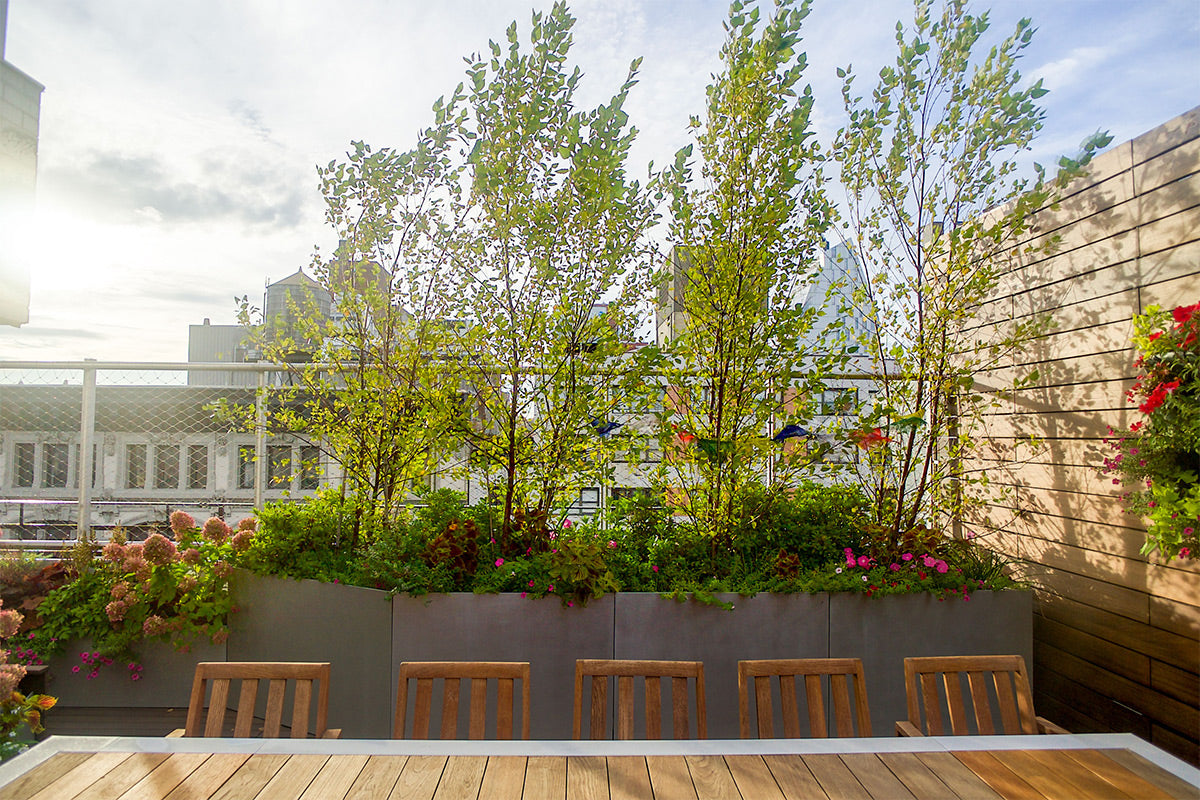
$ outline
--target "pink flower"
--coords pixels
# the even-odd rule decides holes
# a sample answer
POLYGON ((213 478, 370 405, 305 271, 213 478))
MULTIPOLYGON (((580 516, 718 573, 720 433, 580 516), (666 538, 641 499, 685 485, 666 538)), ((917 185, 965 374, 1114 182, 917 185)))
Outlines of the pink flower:
POLYGON ((859 557, 857 561, 857 565, 864 568, 869 567, 871 559, 864 555, 859 557))
POLYGON ((846 553, 846 565, 853 567, 857 565, 857 561, 852 553, 846 553))
POLYGON ((562 526, 564 529, 568 529, 572 527, 572 522, 568 519, 564 519, 562 526))
POLYGON ((535 585, 535 581, 531 579, 528 583, 528 586, 531 590, 535 585))
POLYGON ((554 590, 554 585, 552 584, 551 583, 548 587, 547 591, 552 593, 554 590))
POLYGON ((177 535, 181 534, 196 527, 195 519, 192 516, 181 510, 176 510, 169 516, 170 528, 177 535))
POLYGON ((892 563, 889 568, 893 571, 898 571, 902 568, 901 567, 898 563, 892 563))
POLYGON ((608 543, 608 547, 611 549, 615 549, 618 546, 616 541, 611 539, 608 543))
POLYGON ((175 557, 177 550, 176 545, 164 536, 158 533, 152 533, 145 541, 143 545, 143 554, 147 562, 158 565, 165 565, 170 563, 175 557))
POLYGON ((213 516, 209 518, 205 523, 203 527, 203 534, 208 538, 218 544, 223 543, 230 533, 230 528, 221 518, 213 516))
POLYGON ((80 672, 80 665, 76 665, 72 667, 72 672, 76 674, 80 672))
POLYGON ((935 568, 937 572, 945 574, 948 570, 948 566, 946 562, 941 560, 937 560, 935 564, 935 568))
POLYGON ((239 521, 237 526, 237 530, 242 531, 256 531, 257 519, 253 517, 246 517, 239 521))
POLYGON ((913 555, 910 553, 905 553, 900 557, 904 561, 910 561, 913 559, 913 555))
POLYGON ((1179 558, 1190 558, 1190 548, 1186 547, 1182 547, 1179 551, 1179 558))
POLYGON ((659 567, 656 565, 652 565, 651 567, 652 571, 656 573, 659 571, 659 567))
POLYGON ((231 542, 235 551, 242 552, 248 549, 253 542, 254 532, 250 530, 239 530, 232 538, 231 542))
POLYGON ((202 559, 202 554, 197 548, 190 548, 185 550, 181 557, 184 562, 193 565, 197 565, 201 563, 202 559))
POLYGON ((523 591, 519 594, 522 599, 526 598, 527 594, 527 592, 523 591))
POLYGON ((498 567, 502 566, 504 563, 504 559, 502 558, 497 558, 495 562, 495 566, 498 567))

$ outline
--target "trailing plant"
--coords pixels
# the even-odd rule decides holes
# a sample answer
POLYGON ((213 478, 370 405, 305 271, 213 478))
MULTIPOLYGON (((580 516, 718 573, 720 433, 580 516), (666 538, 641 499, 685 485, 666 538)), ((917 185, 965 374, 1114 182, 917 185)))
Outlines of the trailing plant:
POLYGON ((1129 401, 1136 404, 1143 417, 1121 432, 1111 429, 1105 441, 1114 452, 1104 460, 1103 474, 1114 475, 1112 483, 1126 487, 1123 501, 1126 512, 1146 519, 1148 526, 1143 554, 1156 553, 1167 562, 1173 558, 1197 558, 1200 541, 1200 368, 1200 303, 1178 306, 1169 312, 1154 305, 1133 319, 1139 377, 1127 395, 1129 401))

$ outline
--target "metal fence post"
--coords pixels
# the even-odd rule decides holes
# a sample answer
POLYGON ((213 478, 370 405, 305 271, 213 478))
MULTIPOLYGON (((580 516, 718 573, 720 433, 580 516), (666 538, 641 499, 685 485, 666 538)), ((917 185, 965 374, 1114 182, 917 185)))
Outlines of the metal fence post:
POLYGON ((83 372, 83 381, 81 399, 80 452, 77 468, 79 489, 78 500, 78 513, 76 538, 81 541, 86 539, 91 529, 91 518, 90 505, 92 485, 93 446, 95 415, 96 383, 96 367, 84 367, 83 372))

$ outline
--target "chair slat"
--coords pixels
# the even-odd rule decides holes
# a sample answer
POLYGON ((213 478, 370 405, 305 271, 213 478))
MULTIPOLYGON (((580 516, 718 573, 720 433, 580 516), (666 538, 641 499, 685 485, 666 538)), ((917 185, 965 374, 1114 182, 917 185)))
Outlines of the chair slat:
POLYGON ((307 738, 307 732, 313 685, 312 681, 300 679, 296 681, 291 724, 291 738, 307 738))
POLYGON ((930 735, 942 735, 943 730, 942 717, 938 701, 938 692, 935 674, 921 674, 920 678, 922 693, 924 700, 927 727, 930 735))
POLYGON ((810 731, 812 737, 824 738, 828 736, 826 717, 823 701, 823 696, 820 677, 818 674, 809 674, 805 676, 806 700, 808 708, 810 731))
POLYGON ((621 740, 632 739, 634 730, 634 709, 633 696, 634 689, 633 676, 623 676, 617 678, 618 687, 617 724, 616 739, 621 740))
POLYGON ((956 735, 968 735, 969 729, 966 720, 965 707, 960 677, 960 673, 943 673, 942 677, 947 699, 948 710, 952 732, 956 735))
POLYGON ((1012 689, 1010 673, 994 672, 993 677, 1002 724, 1005 734, 1013 734, 1022 733, 1021 728, 1018 709, 1012 689))
MULTIPOLYGON (((799 711, 794 675, 779 675, 781 706, 783 721, 784 735, 788 738, 800 738, 799 711)), ((758 714, 762 714, 760 700, 758 714)))
POLYGON ((754 682, 759 738, 773 738, 773 721, 774 717, 771 698, 770 676, 755 676, 754 682))
POLYGON ((238 709, 235 723, 234 736, 240 738, 246 738, 251 736, 259 682, 257 679, 242 679, 238 703, 238 709))
POLYGON ((1038 724, 1032 701, 1032 692, 1024 666, 1023 661, 1012 674, 1016 689, 1016 698, 1020 722, 1020 732, 1026 734, 1039 734, 1038 724))
MULTIPOLYGON (((645 699, 646 739, 661 739, 662 719, 662 685, 661 678, 657 676, 646 676, 645 681, 645 699)), ((629 704, 632 706, 632 697, 629 704)))
POLYGON ((265 713, 264 736, 270 738, 278 738, 281 732, 284 698, 287 681, 283 679, 271 679, 269 683, 267 704, 265 713))
POLYGON ((594 675, 591 679, 590 734, 591 739, 604 739, 606 734, 607 691, 608 683, 607 677, 594 675))
POLYGON ((977 727, 978 735, 993 735, 995 731, 987 689, 987 677, 985 673, 977 671, 967 672, 967 678, 970 689, 977 727))
POLYGON ((832 674, 830 679, 836 730, 838 737, 854 737, 854 726, 848 684, 848 676, 844 674, 832 674))
POLYGON ((513 705, 514 679, 502 678, 498 680, 497 693, 497 713, 496 738, 500 740, 512 740, 513 728, 513 705))
POLYGON ((482 740, 485 735, 487 688, 487 679, 471 678, 469 682, 470 700, 469 715, 469 738, 473 740, 482 740))
POLYGON ((673 735, 675 739, 690 739, 690 732, 687 685, 687 677, 672 677, 672 686, 673 728, 673 735))
POLYGON ((456 738, 459 701, 460 697, 461 683, 458 678, 445 678, 443 685, 443 710, 441 724, 441 738, 456 738))
POLYGON ((427 739, 429 734, 429 726, 431 713, 433 678, 418 678, 417 685, 412 734, 413 739, 427 739))
POLYGON ((218 737, 222 736, 224 721, 227 707, 229 690, 231 682, 229 678, 217 678, 212 681, 212 692, 209 707, 209 711, 204 736, 209 737, 218 737))

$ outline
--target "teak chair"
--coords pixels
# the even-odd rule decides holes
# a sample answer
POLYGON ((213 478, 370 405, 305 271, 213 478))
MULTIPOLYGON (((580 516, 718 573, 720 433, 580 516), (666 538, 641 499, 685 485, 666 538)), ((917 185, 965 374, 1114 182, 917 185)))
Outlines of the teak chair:
POLYGON ((837 737, 868 737, 872 735, 862 661, 856 658, 819 658, 814 659, 744 660, 738 662, 738 690, 740 733, 742 738, 751 738, 750 701, 752 681, 758 738, 774 738, 774 714, 772 706, 771 679, 777 677, 780 693, 784 737, 800 738, 800 712, 797 700, 796 679, 803 678, 808 715, 810 736, 823 738, 828 736, 821 676, 829 676, 837 737), (853 679, 854 703, 852 709, 849 686, 853 679))
POLYGON ((461 681, 468 680, 469 714, 468 736, 475 741, 485 737, 488 680, 497 680, 497 697, 495 734, 497 739, 512 739, 515 710, 514 681, 521 680, 521 739, 528 739, 530 734, 530 664, 526 662, 404 662, 400 664, 397 700, 392 738, 405 739, 405 733, 410 679, 416 681, 415 705, 410 738, 427 739, 429 732, 434 680, 442 678, 443 694, 439 739, 456 739, 461 681))
POLYGON ((925 733, 930 735, 996 734, 990 695, 994 693, 1004 734, 1069 733, 1065 729, 1035 715, 1030 686, 1023 657, 1016 655, 905 658, 904 662, 908 720, 896 722, 896 735, 921 736, 921 713, 925 713, 925 733), (965 672, 976 730, 971 731, 963 692, 962 677, 965 672), (950 728, 947 732, 943 722, 938 676, 945 692, 950 728))
POLYGON ((327 719, 330 666, 328 662, 315 663, 295 662, 200 662, 196 667, 185 728, 172 734, 190 737, 222 737, 232 680, 241 680, 236 717, 233 732, 234 737, 251 737, 260 680, 269 680, 269 687, 261 735, 268 738, 280 738, 286 688, 289 681, 294 682, 294 689, 290 733, 290 738, 307 738, 314 681, 317 685, 316 725, 313 734, 318 738, 339 738, 341 730, 327 728, 327 719), (209 681, 213 686, 205 715, 205 700, 209 681))
POLYGON ((645 738, 662 739, 662 678, 671 678, 672 734, 675 739, 690 739, 688 680, 693 679, 695 690, 697 739, 707 739, 706 715, 703 662, 694 661, 656 661, 581 659, 576 662, 574 697, 573 738, 581 739, 584 677, 591 678, 589 739, 604 739, 607 735, 608 684, 610 676, 617 679, 617 705, 615 731, 617 739, 632 739, 634 735, 634 679, 640 677, 644 679, 645 713, 645 738))

